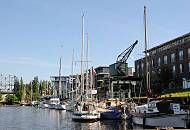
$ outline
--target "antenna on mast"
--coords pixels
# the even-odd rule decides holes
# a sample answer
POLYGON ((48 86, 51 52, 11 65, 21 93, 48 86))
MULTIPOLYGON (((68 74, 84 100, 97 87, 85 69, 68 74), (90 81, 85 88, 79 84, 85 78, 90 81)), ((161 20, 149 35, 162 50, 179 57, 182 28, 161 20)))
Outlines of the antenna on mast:
MULTIPOLYGON (((62 61, 62 56, 60 56, 59 70, 59 81, 58 90, 59 94, 58 92, 58 97, 61 97, 61 85, 62 87, 61 82, 61 73, 62 65, 61 67, 62 61)), ((61 51, 63 47, 63 46, 62 44, 61 47, 61 51)), ((67 96, 67 91, 66 93, 66 98, 67 96)))

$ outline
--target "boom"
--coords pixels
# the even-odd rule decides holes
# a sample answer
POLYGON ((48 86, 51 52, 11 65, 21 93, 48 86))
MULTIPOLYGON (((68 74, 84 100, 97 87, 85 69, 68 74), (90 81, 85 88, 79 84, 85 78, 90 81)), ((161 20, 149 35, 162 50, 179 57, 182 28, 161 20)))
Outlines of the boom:
POLYGON ((116 63, 116 67, 118 74, 122 76, 126 75, 126 70, 125 72, 126 68, 125 70, 126 66, 124 66, 124 65, 129 57, 136 44, 138 43, 138 40, 136 40, 135 43, 134 43, 120 54, 121 55, 118 55, 116 63))
POLYGON ((116 63, 120 62, 121 63, 125 63, 129 57, 136 44, 138 43, 138 40, 136 40, 134 44, 133 44, 125 50, 119 55, 118 55, 116 63))

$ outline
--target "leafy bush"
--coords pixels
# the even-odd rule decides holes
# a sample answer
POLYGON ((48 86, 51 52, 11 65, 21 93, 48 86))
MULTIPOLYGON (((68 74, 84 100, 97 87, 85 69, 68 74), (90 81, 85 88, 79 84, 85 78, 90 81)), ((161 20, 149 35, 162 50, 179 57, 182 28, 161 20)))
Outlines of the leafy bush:
POLYGON ((7 94, 5 98, 5 101, 9 104, 13 104, 13 102, 17 101, 17 97, 14 95, 7 94))
POLYGON ((2 94, 0 92, 0 102, 2 99, 2 94))

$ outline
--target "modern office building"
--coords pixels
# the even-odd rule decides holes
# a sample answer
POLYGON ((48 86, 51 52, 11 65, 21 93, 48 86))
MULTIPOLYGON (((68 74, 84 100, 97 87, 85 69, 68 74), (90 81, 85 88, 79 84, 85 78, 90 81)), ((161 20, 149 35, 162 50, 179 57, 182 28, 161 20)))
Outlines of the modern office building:
POLYGON ((69 82, 69 76, 51 76, 50 78, 53 89, 53 95, 62 98, 60 99, 68 98, 69 94, 68 96, 69 82))
POLYGON ((108 66, 100 66, 96 68, 95 69, 96 73, 96 77, 95 82, 97 89, 97 93, 98 99, 101 99, 106 98, 107 95, 106 95, 109 89, 109 81, 110 77, 109 68, 108 66))
POLYGON ((155 94, 159 94, 165 91, 186 89, 190 87, 189 81, 190 77, 190 33, 186 33, 188 34, 183 35, 171 40, 152 48, 147 51, 148 53, 147 62, 145 62, 145 57, 135 61, 135 75, 139 77, 143 77, 145 82, 145 76, 146 74, 150 75, 148 79, 149 79, 150 87, 155 94), (146 65, 148 66, 146 70, 146 65))
MULTIPOLYGON (((129 80, 124 81, 116 80, 122 78, 118 75, 112 76, 110 71, 111 70, 113 70, 113 64, 108 67, 109 66, 100 66, 96 68, 95 67, 96 75, 96 81, 97 95, 98 99, 102 99, 114 97, 112 98, 123 98, 128 97, 128 92, 127 88, 129 88, 129 87, 129 80)), ((127 77, 134 76, 134 68, 132 67, 127 67, 127 77)), ((112 73, 113 74, 115 74, 115 72, 112 73)), ((116 71, 115 69, 114 71, 116 71)), ((130 85, 132 86, 134 85, 130 85)))
POLYGON ((18 78, 16 76, 12 75, 6 75, 0 74, 0 93, 14 93, 14 88, 15 80, 18 78))

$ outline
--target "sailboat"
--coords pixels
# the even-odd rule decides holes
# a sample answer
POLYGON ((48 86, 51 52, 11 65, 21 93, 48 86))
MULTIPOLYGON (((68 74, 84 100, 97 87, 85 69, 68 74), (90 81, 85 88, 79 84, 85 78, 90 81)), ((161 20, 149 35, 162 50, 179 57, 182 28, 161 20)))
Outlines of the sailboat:
POLYGON ((61 57, 60 59, 60 63, 59 76, 59 86, 58 84, 59 88, 58 86, 59 92, 59 97, 58 95, 59 98, 57 100, 57 104, 55 105, 55 109, 60 110, 65 110, 66 108, 66 103, 62 101, 60 101, 61 89, 61 57))
POLYGON ((50 109, 65 110, 66 108, 66 104, 65 103, 60 101, 61 89, 61 59, 60 57, 60 62, 59 75, 59 79, 58 90, 59 94, 58 92, 57 97, 51 97, 49 101, 48 108, 50 109))
MULTIPOLYGON (((138 106, 136 106, 131 114, 132 114, 132 121, 134 125, 143 125, 144 127, 148 126, 149 127, 161 127, 165 128, 166 127, 183 128, 187 128, 188 126, 189 121, 186 119, 188 119, 188 115, 187 112, 180 108, 180 104, 172 101, 170 100, 163 100, 153 99, 151 100, 149 99, 146 104, 138 106)), ((145 55, 146 63, 147 65, 147 47, 146 28, 146 7, 144 7, 144 14, 145 32, 145 55)), ((146 73, 147 89, 150 90, 148 72, 148 66, 146 65, 146 73)))
MULTIPOLYGON (((50 97, 49 96, 44 96, 40 98, 39 106, 38 106, 39 108, 43 108, 43 109, 48 108, 49 100, 50 100, 50 97)), ((31 88, 31 101, 32 101, 32 88, 31 88)), ((48 86, 48 84, 46 80, 46 85, 47 85, 46 87, 48 86)), ((32 86, 31 87, 32 87, 32 86)))
POLYGON ((73 111, 74 109, 74 107, 73 107, 75 103, 74 98, 74 92, 75 94, 75 98, 77 94, 76 93, 78 92, 76 92, 79 85, 77 84, 79 83, 78 76, 74 76, 73 71, 74 73, 74 66, 73 68, 74 62, 74 51, 73 49, 72 58, 71 69, 71 73, 70 80, 71 78, 70 91, 71 99, 67 101, 66 110, 69 111, 73 111), (75 81, 75 85, 74 83, 75 81), (74 89, 75 87, 75 91, 74 89))
MULTIPOLYGON (((84 81, 83 64, 83 55, 84 51, 83 53, 84 43, 84 14, 82 17, 82 41, 81 58, 81 84, 80 97, 79 101, 75 104, 74 113, 73 111, 72 119, 76 121, 95 121, 99 119, 100 117, 100 112, 99 114, 96 110, 95 104, 94 106, 93 102, 90 102, 86 100, 86 96, 84 96, 84 91, 85 93, 84 86, 84 81)), ((86 76, 88 75, 86 72, 86 76)), ((87 87, 86 88, 87 90, 87 87)))

